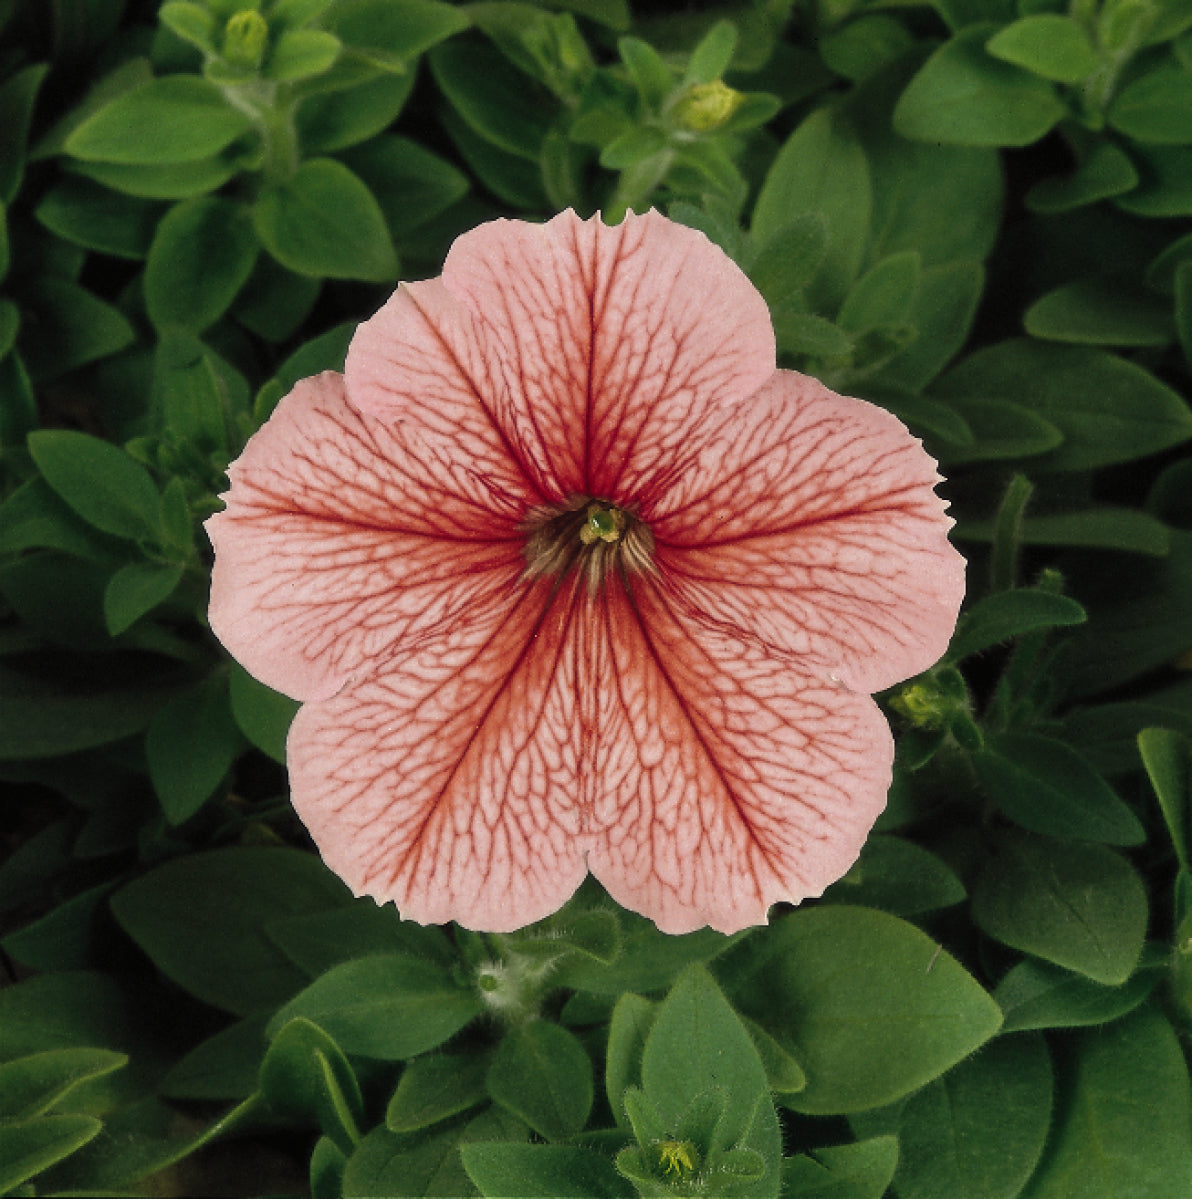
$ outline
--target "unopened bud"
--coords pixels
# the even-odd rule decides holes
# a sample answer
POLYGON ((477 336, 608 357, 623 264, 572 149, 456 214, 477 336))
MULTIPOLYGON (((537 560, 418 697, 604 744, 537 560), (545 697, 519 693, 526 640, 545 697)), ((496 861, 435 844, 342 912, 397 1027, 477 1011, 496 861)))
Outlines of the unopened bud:
POLYGON ((257 71, 263 60, 269 37, 269 28, 265 19, 258 11, 247 9, 234 14, 227 22, 224 33, 223 56, 226 62, 233 66, 249 71, 257 71))
POLYGON ((744 95, 719 80, 692 85, 683 91, 674 102, 671 112, 673 120, 680 128, 693 133, 705 133, 714 131, 726 123, 744 101, 744 95))

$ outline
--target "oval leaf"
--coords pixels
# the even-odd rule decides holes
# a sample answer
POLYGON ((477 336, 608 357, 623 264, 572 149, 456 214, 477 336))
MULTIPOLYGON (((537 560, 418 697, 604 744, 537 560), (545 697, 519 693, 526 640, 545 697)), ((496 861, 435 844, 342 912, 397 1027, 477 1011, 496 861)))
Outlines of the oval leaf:
POLYGON ((973 755, 973 763, 984 790, 1002 812, 1022 828, 1064 839, 1086 840, 1121 846, 1141 844, 1146 838, 1145 830, 1135 814, 1078 752, 1056 739, 1025 733, 1004 733, 988 738, 985 750, 973 755))
POLYGON ((1007 831, 994 841, 993 852, 974 889, 972 905, 973 922, 991 936, 1012 947, 1073 970, 1105 985, 1119 985, 1129 977, 1140 959, 1147 922, 1147 896, 1139 876, 1125 859, 1104 846, 1059 841, 1007 831))
POLYGON ((587 1121, 593 1100, 594 1088, 591 1060, 576 1036, 559 1025, 543 1020, 538 1020, 508 1032, 499 1044, 487 1075, 487 1088, 493 1099, 524 1121, 536 1132, 547 1140, 563 1140, 580 1131, 587 1121))
POLYGON ((795 912, 774 925, 766 938, 743 943, 718 963, 718 972, 737 1008, 767 1028, 806 1069, 806 1090, 783 1098, 784 1105, 803 1112, 821 1114, 858 1111, 891 1102, 937 1077, 989 1039, 998 1029, 1002 1014, 993 1000, 954 959, 924 933, 894 916, 864 908, 827 906, 795 912))
POLYGON ((376 281, 392 281, 398 274, 397 259, 380 208, 367 186, 342 163, 326 158, 307 160, 287 182, 264 189, 253 210, 253 221, 262 244, 283 265, 301 275, 376 281))
POLYGON ((226 312, 252 272, 259 248, 248 210, 242 205, 222 198, 204 197, 184 202, 171 209, 161 222, 148 254, 144 277, 145 301, 150 319, 158 329, 176 326, 198 334, 216 321, 226 312))
POLYGON ((65 151, 78 159, 122 165, 160 166, 194 162, 213 156, 251 128, 250 117, 229 104, 219 88, 197 76, 179 74, 156 79, 124 93, 85 120, 66 140, 65 151))
POLYGON ((390 1061, 413 1057, 443 1043, 479 1015, 484 1007, 473 993, 458 986, 445 969, 421 958, 387 953, 349 961, 332 968, 283 1007, 270 1022, 270 1032, 299 1015, 322 1027, 346 1053, 390 1061))
POLYGON ((305 984, 307 978, 265 935, 266 922, 284 915, 298 915, 349 903, 347 892, 313 855, 292 849, 235 847, 188 855, 161 864, 115 893, 110 904, 117 920, 164 974, 200 1000, 241 1016, 282 1002, 305 984))
POLYGON ((894 130, 906 138, 952 145, 987 146, 1025 146, 1045 136, 1066 113, 1066 106, 1060 101, 1050 83, 1021 68, 991 56, 984 47, 996 27, 982 23, 964 30, 935 51, 909 84, 894 109, 894 130))

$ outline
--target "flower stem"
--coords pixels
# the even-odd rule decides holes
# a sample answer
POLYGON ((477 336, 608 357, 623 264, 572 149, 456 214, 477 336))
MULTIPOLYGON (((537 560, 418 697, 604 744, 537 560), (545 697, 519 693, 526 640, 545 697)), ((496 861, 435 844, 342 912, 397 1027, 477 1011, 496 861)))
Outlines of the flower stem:
POLYGON ((1034 488, 1023 474, 1015 474, 1011 479, 995 518, 990 567, 991 592, 995 593, 1011 590, 1015 585, 1018 555, 1021 539, 1023 514, 1034 488))

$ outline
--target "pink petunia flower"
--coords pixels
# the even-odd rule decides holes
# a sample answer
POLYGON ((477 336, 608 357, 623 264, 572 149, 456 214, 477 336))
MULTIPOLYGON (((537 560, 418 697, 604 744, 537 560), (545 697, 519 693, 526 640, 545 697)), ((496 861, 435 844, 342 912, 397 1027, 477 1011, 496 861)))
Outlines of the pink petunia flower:
POLYGON ((892 415, 776 365, 768 308, 740 270, 701 234, 650 212, 613 227, 566 212, 544 225, 495 220, 457 239, 438 279, 406 284, 355 335, 344 370, 299 382, 231 468, 225 510, 207 522, 216 553, 209 620, 220 640, 262 682, 303 702, 287 742, 293 802, 327 862, 357 893, 394 901, 405 918, 507 932, 555 912, 590 870, 616 900, 676 934, 705 925, 727 932, 765 921, 770 904, 816 896, 850 867, 886 799, 893 738, 871 695, 929 667, 946 648, 963 594, 963 561, 949 543, 935 463, 892 415))

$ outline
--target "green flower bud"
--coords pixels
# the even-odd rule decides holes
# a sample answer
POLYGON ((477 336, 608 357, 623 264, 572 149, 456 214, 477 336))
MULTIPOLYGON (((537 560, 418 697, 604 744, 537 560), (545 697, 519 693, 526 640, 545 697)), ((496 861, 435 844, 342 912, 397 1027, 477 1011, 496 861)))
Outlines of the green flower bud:
POLYGON ((683 130, 694 133, 710 133, 725 124, 744 101, 744 95, 718 80, 706 83, 694 84, 684 90, 673 103, 671 115, 676 125, 683 130))
POLYGON ((224 33, 223 57, 229 64, 248 71, 256 71, 263 61, 269 37, 269 27, 264 17, 257 11, 248 9, 235 13, 227 22, 224 33))

